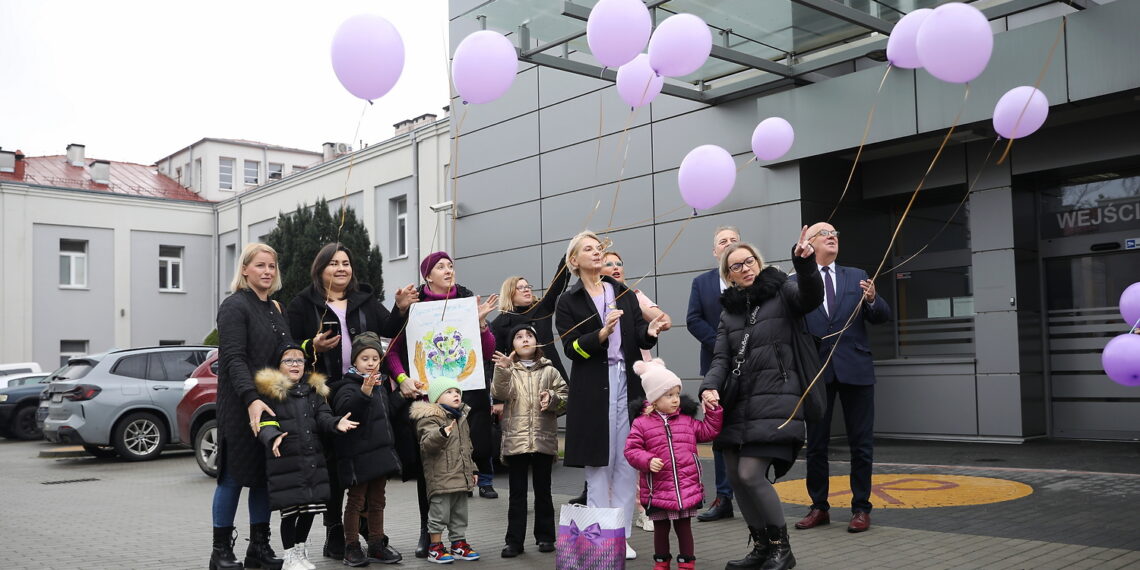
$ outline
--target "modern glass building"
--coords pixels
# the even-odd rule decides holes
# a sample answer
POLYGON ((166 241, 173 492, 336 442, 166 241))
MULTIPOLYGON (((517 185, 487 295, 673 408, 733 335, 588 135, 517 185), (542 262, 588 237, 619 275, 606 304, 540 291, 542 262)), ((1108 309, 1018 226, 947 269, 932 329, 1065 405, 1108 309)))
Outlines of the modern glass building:
POLYGON ((1140 389, 1113 384, 1101 371, 1099 352, 1110 338, 1127 330, 1116 309, 1120 291, 1140 278, 1140 40, 1140 1, 975 1, 995 30, 993 57, 983 74, 967 86, 941 82, 922 70, 887 69, 884 52, 890 28, 908 11, 941 4, 933 0, 672 0, 647 2, 657 23, 675 13, 695 13, 712 27, 712 57, 693 75, 670 80, 654 102, 633 112, 615 93, 613 69, 602 69, 589 52, 584 30, 593 1, 451 0, 450 49, 476 29, 504 32, 519 48, 519 72, 508 94, 495 102, 475 106, 453 99, 453 244, 460 282, 483 294, 494 292, 507 275, 524 275, 535 285, 549 282, 570 236, 587 227, 607 235, 624 257, 628 279, 660 304, 678 325, 662 337, 658 351, 695 388, 699 343, 683 329, 691 279, 714 265, 711 248, 713 228, 730 223, 760 247, 768 261, 789 270, 790 248, 802 225, 828 219, 842 232, 839 263, 881 272, 877 285, 895 309, 895 320, 871 329, 878 378, 876 433, 883 436, 1016 442, 1035 437, 1135 440, 1140 436, 1140 389), (739 168, 735 190, 723 203, 694 217, 678 195, 677 168, 689 149, 713 143, 733 152, 739 168), (1050 100, 1050 115, 1041 131, 1013 143, 1006 158, 990 122, 996 100, 1011 87, 1037 84, 1050 100), (776 162, 750 162, 750 134, 759 121, 772 115, 786 118, 797 131, 792 150, 776 162), (890 236, 922 180, 924 184, 893 246, 890 236), (935 155, 952 125, 954 130, 936 162, 935 155))

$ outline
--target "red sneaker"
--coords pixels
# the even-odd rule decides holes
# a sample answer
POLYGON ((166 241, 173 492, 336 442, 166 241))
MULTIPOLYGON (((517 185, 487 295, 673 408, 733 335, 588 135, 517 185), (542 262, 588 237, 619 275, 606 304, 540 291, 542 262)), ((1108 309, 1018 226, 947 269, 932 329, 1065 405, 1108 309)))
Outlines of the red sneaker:
POLYGON ((472 548, 465 540, 460 540, 451 542, 451 553, 453 558, 455 559, 471 561, 478 560, 480 557, 479 553, 472 548))
POLYGON ((432 543, 428 548, 428 561, 433 563, 448 564, 452 563, 454 559, 452 555, 442 543, 432 543))

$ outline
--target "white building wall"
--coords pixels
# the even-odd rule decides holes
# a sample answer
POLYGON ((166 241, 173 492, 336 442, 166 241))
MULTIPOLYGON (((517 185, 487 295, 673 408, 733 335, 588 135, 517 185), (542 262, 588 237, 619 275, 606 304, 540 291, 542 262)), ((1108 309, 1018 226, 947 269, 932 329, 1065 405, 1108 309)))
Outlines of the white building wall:
POLYGON ((285 150, 271 145, 259 145, 212 139, 204 139, 155 163, 159 171, 211 201, 221 201, 269 182, 268 163, 278 163, 283 165, 283 177, 289 176, 296 167, 307 168, 321 161, 321 153, 285 150), (232 187, 228 190, 220 188, 220 161, 223 157, 234 159, 232 187), (258 162, 258 184, 244 184, 244 164, 246 160, 258 162), (197 160, 201 160, 200 177, 195 165, 197 160), (180 178, 178 168, 182 169, 180 178))

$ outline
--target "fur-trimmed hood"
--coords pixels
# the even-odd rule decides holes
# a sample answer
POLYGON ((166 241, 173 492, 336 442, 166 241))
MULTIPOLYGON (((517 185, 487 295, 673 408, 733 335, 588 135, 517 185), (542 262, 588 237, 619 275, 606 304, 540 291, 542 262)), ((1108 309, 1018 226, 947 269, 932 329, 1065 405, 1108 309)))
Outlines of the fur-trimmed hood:
MULTIPOLYGON (((253 379, 258 393, 280 402, 286 400, 289 390, 294 387, 294 383, 283 373, 279 370, 274 368, 266 368, 259 371, 253 379)), ((329 391, 327 384, 327 377, 317 372, 311 372, 303 379, 315 392, 323 398, 327 398, 329 391)))
POLYGON ((746 314, 750 309, 779 294, 782 287, 788 279, 787 275, 773 266, 768 266, 761 271, 751 286, 745 288, 730 286, 724 290, 720 298, 720 302, 726 312, 733 314, 746 314))
MULTIPOLYGON (((410 408, 409 415, 412 420, 417 420, 428 417, 437 417, 446 419, 448 415, 446 411, 438 404, 420 400, 413 403, 410 408)), ((461 408, 463 415, 467 415, 471 408, 466 403, 461 408)))
MULTIPOLYGON (((698 401, 685 394, 680 394, 680 405, 677 413, 693 417, 695 417, 701 406, 698 401)), ((645 397, 634 399, 630 404, 631 421, 639 415, 647 414, 647 407, 649 403, 645 397)))

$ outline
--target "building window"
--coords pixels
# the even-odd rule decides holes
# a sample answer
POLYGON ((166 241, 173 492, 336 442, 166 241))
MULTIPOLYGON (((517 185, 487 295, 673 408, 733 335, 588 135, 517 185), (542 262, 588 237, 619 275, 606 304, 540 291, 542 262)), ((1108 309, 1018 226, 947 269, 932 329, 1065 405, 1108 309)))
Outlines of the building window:
POLYGON ((185 345, 185 340, 159 340, 159 346, 180 346, 185 345))
POLYGON ((284 170, 284 165, 279 163, 268 163, 268 180, 278 180, 282 178, 284 170))
POLYGON ((233 186, 234 159, 230 158, 219 158, 219 188, 227 190, 231 190, 233 186))
POLYGON ((245 160, 244 163, 244 183, 248 185, 258 184, 258 179, 260 163, 256 161, 245 160))
POLYGON ((407 200, 406 196, 402 196, 391 200, 392 220, 392 227, 395 233, 392 243, 392 256, 395 258, 403 258, 408 256, 407 200))
POLYGON ((85 288, 87 284, 87 240, 60 239, 59 270, 59 285, 63 288, 85 288))
POLYGON ((192 173, 192 177, 189 186, 192 187, 200 187, 201 183, 202 169, 202 162, 200 158, 195 160, 194 165, 194 169, 192 173))
POLYGON ((183 247, 179 246, 173 246, 159 245, 159 287, 160 291, 182 291, 182 284, 181 280, 182 272, 182 265, 183 247))
POLYGON ((60 340, 60 366, 66 365, 69 359, 75 357, 83 356, 89 353, 88 347, 89 341, 85 340, 60 340))
POLYGON ((223 268, 226 277, 222 284, 222 290, 226 289, 228 284, 233 277, 233 274, 236 270, 236 244, 230 244, 225 246, 225 260, 223 268))

